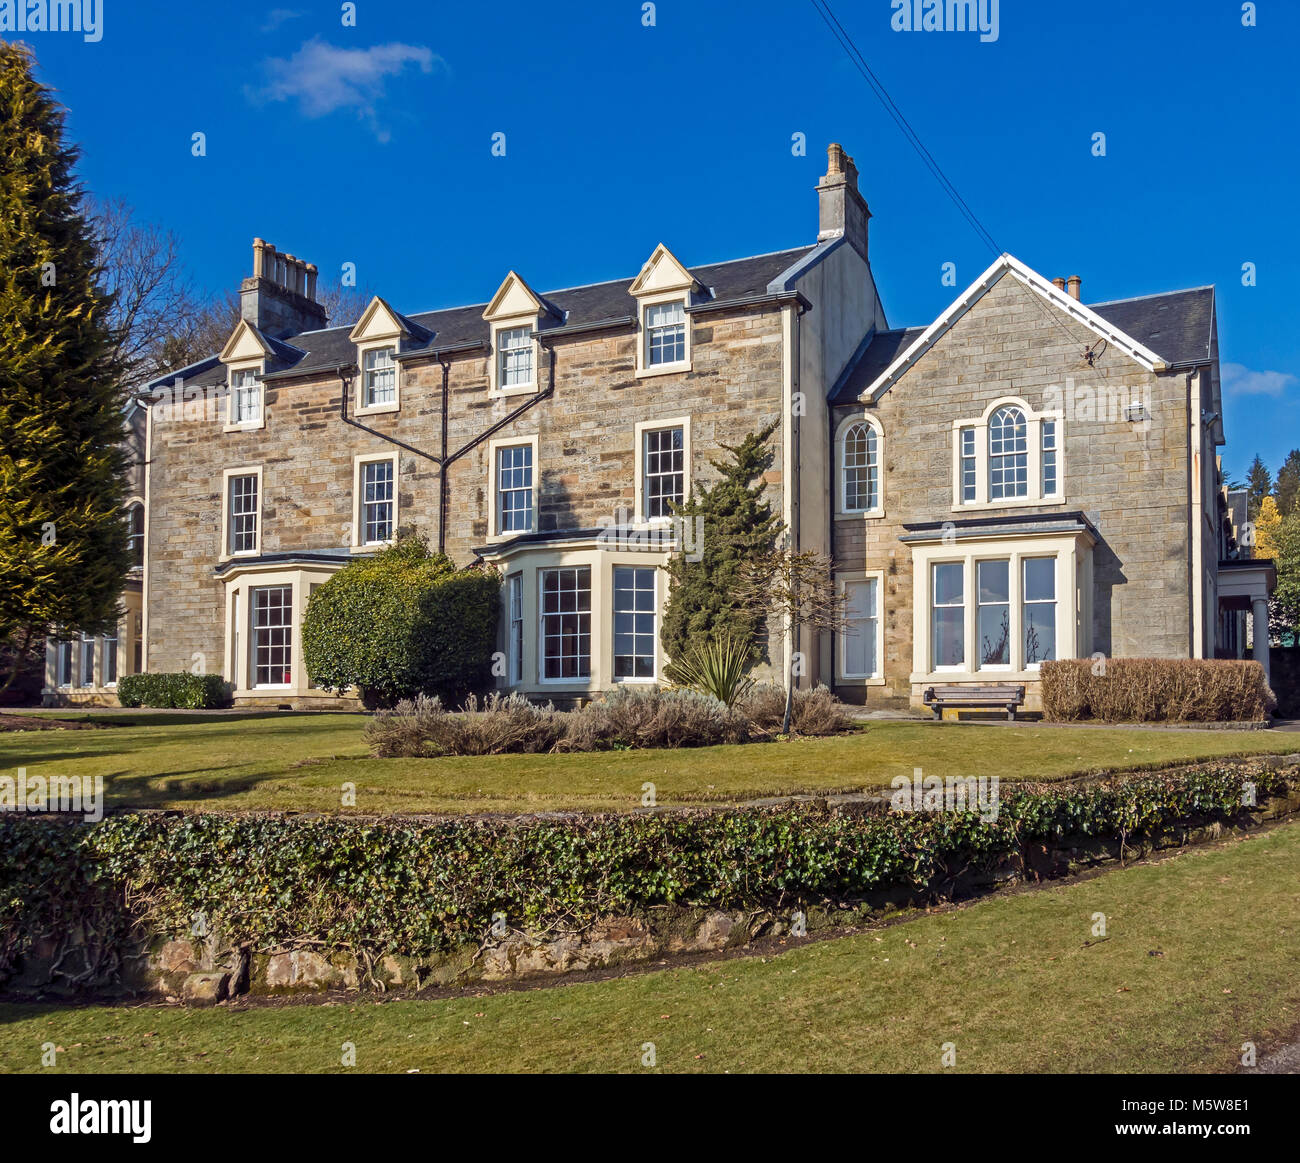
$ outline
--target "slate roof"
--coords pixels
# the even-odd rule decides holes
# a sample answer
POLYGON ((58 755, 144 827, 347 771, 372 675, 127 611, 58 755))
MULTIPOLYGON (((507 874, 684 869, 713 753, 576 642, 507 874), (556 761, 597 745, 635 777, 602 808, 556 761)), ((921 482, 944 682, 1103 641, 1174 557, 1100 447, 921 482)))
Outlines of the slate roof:
MULTIPOLYGON (((814 244, 782 251, 693 268, 689 271, 705 289, 705 300, 718 303, 766 293, 770 283, 815 248, 814 244)), ((560 313, 559 318, 542 317, 541 333, 561 327, 567 328, 635 315, 636 301, 627 293, 634 279, 630 278, 546 292, 538 296, 560 313)), ((482 318, 487 302, 402 316, 411 324, 417 343, 405 346, 402 357, 420 351, 436 351, 469 343, 489 341, 489 324, 482 318)), ((294 374, 308 374, 356 361, 356 349, 349 336, 356 320, 342 325, 287 337, 285 341, 272 341, 280 358, 279 366, 268 370, 268 375, 291 369, 294 374)), ((201 386, 224 384, 226 377, 224 366, 204 360, 194 366, 197 370, 185 377, 186 382, 201 386)), ((154 381, 149 387, 166 385, 176 377, 174 373, 154 381)))
MULTIPOLYGON (((1171 365, 1205 362, 1210 358, 1214 324, 1214 287, 1206 286, 1191 289, 1085 305, 1134 340, 1155 352, 1171 365)), ((832 404, 854 404, 866 389, 925 331, 925 326, 879 332, 841 376, 832 393, 832 404)))

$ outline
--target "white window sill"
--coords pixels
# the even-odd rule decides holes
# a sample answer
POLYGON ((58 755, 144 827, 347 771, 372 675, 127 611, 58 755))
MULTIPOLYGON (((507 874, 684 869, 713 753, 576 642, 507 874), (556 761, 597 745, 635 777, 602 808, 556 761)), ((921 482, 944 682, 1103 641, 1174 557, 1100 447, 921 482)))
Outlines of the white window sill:
POLYGON ((644 378, 662 375, 689 372, 691 368, 691 361, 687 360, 668 364, 644 365, 638 367, 635 373, 636 378, 644 378))
POLYGON ((228 423, 224 425, 223 432, 228 433, 238 432, 257 431, 265 428, 265 419, 254 422, 250 421, 238 423, 228 423))
POLYGON ((879 507, 874 509, 857 511, 851 510, 841 510, 836 513, 836 520, 876 520, 883 519, 886 515, 886 511, 879 507))
POLYGON ((390 539, 383 541, 355 545, 351 546, 351 552, 357 554, 372 553, 390 547, 395 543, 395 539, 390 539))
POLYGON ((534 394, 538 391, 537 384, 533 383, 500 387, 492 387, 488 396, 496 398, 530 394, 534 394))
POLYGON ((360 417, 365 416, 394 413, 400 410, 400 402, 392 402, 362 406, 357 408, 353 415, 360 417))
POLYGON ((1048 507, 1066 504, 1065 498, 1059 495, 1048 497, 1030 497, 978 502, 969 502, 953 505, 952 512, 982 511, 1019 508, 1039 506, 1048 507))
POLYGON ((837 685, 852 686, 883 687, 886 683, 883 675, 862 676, 850 675, 839 675, 836 680, 837 685))

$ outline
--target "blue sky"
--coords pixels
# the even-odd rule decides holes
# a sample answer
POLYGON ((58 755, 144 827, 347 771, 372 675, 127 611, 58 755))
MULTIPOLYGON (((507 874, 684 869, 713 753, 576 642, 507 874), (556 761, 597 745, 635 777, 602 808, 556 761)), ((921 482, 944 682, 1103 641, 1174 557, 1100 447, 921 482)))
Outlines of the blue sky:
MULTIPOLYGON (((83 178, 97 196, 127 198, 143 217, 177 230, 196 278, 210 290, 232 289, 249 269, 254 235, 319 265, 324 280, 354 261, 361 282, 408 312, 487 299, 511 267, 542 290, 634 274, 660 240, 691 265, 801 245, 816 238, 816 182, 832 139, 854 154, 872 213, 872 263, 893 326, 929 322, 955 295, 940 283, 942 263, 953 262, 964 287, 993 257, 904 140, 807 0, 661 0, 647 28, 640 0, 477 5, 360 0, 352 28, 335 0, 190 5, 103 0, 102 39, 90 44, 74 33, 28 33, 43 76, 70 109, 69 132, 84 147, 83 178), (807 156, 792 155, 792 134, 806 134, 807 156), (206 157, 192 156, 193 133, 206 134, 206 157), (492 134, 505 133, 506 156, 492 157, 492 134)), ((1000 0, 996 41, 972 33, 894 32, 890 0, 831 0, 832 7, 894 99, 998 244, 1048 276, 1080 273, 1088 301, 1215 283, 1218 287, 1230 473, 1241 476, 1256 450, 1275 468, 1300 438, 1300 330, 1295 323, 1300 256, 1296 219, 1300 166, 1294 56, 1300 41, 1300 4, 1263 0, 1256 27, 1245 27, 1237 0, 1065 3, 1000 0), (1242 286, 1244 262, 1256 263, 1257 286, 1242 286), (1096 132, 1106 133, 1106 156, 1092 154, 1096 132)))

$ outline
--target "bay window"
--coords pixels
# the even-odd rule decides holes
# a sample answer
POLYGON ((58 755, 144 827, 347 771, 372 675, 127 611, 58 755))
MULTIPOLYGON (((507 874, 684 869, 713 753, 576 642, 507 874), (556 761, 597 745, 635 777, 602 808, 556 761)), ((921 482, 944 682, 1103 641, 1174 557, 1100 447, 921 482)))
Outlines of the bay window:
POLYGON ((590 674, 591 626, 591 568, 585 567, 546 569, 541 571, 541 677, 545 682, 588 678, 590 674))
POLYGON ((980 669, 1005 667, 1010 666, 1010 576, 1008 560, 985 560, 977 562, 977 624, 976 629, 980 669))
POLYGON ((933 564, 932 587, 932 669, 961 669, 965 662, 965 602, 964 565, 960 562, 945 562, 933 564))
POLYGON ((657 638, 656 587, 656 569, 652 567, 615 567, 613 571, 614 621, 613 676, 616 681, 655 679, 655 643, 657 638))
POLYGON ((1041 662, 1056 659, 1056 560, 1050 557, 1036 557, 1023 559, 1023 583, 1022 588, 1024 640, 1024 659, 1026 668, 1037 667, 1041 662))

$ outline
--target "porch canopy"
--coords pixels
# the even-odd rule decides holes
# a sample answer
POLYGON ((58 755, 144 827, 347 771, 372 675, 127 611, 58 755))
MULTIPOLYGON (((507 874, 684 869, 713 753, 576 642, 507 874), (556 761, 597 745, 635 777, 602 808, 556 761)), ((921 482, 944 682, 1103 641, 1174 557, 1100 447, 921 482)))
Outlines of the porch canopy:
POLYGON ((1252 620, 1253 656, 1264 668, 1266 676, 1270 676, 1269 646, 1268 599, 1276 586, 1276 569, 1273 559, 1256 559, 1219 561, 1218 592, 1220 605, 1226 609, 1251 611, 1252 620))

